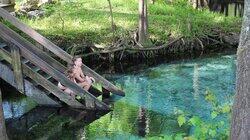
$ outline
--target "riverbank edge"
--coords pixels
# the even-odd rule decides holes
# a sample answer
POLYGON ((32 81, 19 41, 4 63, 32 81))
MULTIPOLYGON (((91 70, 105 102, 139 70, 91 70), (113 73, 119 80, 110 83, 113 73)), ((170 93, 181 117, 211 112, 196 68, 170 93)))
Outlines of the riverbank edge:
MULTIPOLYGON (((152 47, 144 47, 137 44, 125 45, 122 41, 118 41, 111 47, 106 47, 108 46, 103 47, 95 44, 84 43, 84 45, 80 44, 74 44, 72 48, 67 48, 66 51, 72 55, 78 55, 82 57, 86 63, 92 64, 93 62, 98 63, 129 63, 133 65, 133 61, 137 60, 144 61, 148 61, 171 56, 174 61, 174 57, 178 58, 188 54, 199 54, 214 53, 218 53, 226 49, 230 49, 235 50, 238 46, 240 33, 223 33, 220 31, 215 31, 211 34, 193 38, 193 39, 182 37, 174 38, 170 39, 167 43, 159 45, 152 47)), ((60 46, 66 46, 62 43, 68 42, 66 40, 60 39, 62 41, 58 42, 57 37, 52 37, 53 42, 57 42, 56 44, 60 46)))

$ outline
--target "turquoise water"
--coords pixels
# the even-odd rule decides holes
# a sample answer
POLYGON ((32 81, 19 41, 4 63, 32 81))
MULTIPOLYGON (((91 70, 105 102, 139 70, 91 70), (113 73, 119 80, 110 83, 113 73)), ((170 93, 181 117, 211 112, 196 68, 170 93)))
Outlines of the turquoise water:
MULTIPOLYGON (((102 118, 91 124, 87 127, 88 129, 95 128, 89 132, 92 139, 116 138, 121 137, 125 139, 136 139, 142 136, 148 137, 156 136, 173 135, 177 133, 192 133, 189 131, 192 131, 190 127, 179 127, 175 113, 176 110, 182 110, 189 113, 189 114, 201 117, 204 121, 210 121, 212 104, 205 100, 205 94, 206 90, 212 91, 220 104, 232 101, 234 93, 235 81, 235 55, 226 55, 222 56, 173 63, 171 64, 164 64, 153 67, 141 72, 136 72, 128 74, 121 74, 114 76, 114 81, 124 89, 126 93, 126 97, 115 103, 114 111, 110 114, 108 114, 102 118)), ((225 121, 228 127, 228 116, 223 116, 223 114, 221 119, 225 121)))
POLYGON ((32 100, 24 96, 13 97, 12 95, 11 99, 9 96, 8 99, 4 98, 2 105, 3 103, 4 113, 5 119, 15 118, 19 118, 20 117, 25 113, 29 111, 33 108, 37 106, 37 104, 32 100))
MULTIPOLYGON (((126 97, 117 100, 113 105, 114 110, 89 123, 79 121, 78 125, 68 126, 62 125, 62 122, 74 121, 74 118, 57 114, 49 118, 49 120, 29 129, 32 134, 25 135, 31 139, 43 138, 45 134, 47 139, 54 139, 59 137, 62 139, 136 139, 148 138, 159 139, 159 138, 166 139, 170 136, 180 133, 185 133, 185 135, 191 135, 194 130, 194 126, 186 125, 179 126, 177 119, 179 111, 185 112, 188 116, 198 116, 204 121, 215 123, 219 121, 225 121, 225 127, 229 127, 229 115, 225 113, 217 116, 215 119, 211 119, 211 112, 213 107, 209 101, 205 99, 207 91, 211 91, 219 104, 232 103, 233 96, 235 91, 235 55, 225 55, 221 56, 215 56, 208 58, 199 59, 184 61, 179 61, 172 63, 166 63, 139 71, 135 70, 129 73, 106 75, 112 81, 126 92, 126 97), (46 130, 54 131, 53 132, 45 133, 46 130), (61 126, 60 130, 57 126, 61 126)), ((112 99, 119 99, 115 95, 112 99)), ((4 113, 8 117, 9 113, 4 113)))

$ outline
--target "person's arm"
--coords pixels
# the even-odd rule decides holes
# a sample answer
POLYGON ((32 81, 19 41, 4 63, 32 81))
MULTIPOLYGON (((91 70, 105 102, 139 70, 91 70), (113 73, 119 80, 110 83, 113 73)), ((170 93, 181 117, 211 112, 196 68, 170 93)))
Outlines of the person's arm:
POLYGON ((83 72, 84 71, 80 70, 80 75, 82 78, 86 78, 86 77, 83 72))
MULTIPOLYGON (((85 76, 82 70, 79 72, 81 73, 81 77, 82 77, 86 78, 86 74, 85 76)), ((93 84, 95 81, 96 80, 92 77, 89 77, 91 80, 93 84)))
POLYGON ((85 79, 81 77, 81 73, 77 73, 76 72, 75 77, 78 81, 83 82, 85 81, 85 79))

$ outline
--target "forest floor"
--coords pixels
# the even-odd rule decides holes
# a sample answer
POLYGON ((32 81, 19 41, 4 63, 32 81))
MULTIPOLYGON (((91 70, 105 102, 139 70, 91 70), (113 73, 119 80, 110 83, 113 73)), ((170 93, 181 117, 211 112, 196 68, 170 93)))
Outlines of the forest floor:
POLYGON ((157 2, 154 4, 148 4, 149 33, 149 45, 145 46, 138 44, 136 34, 138 27, 138 1, 134 0, 113 0, 111 1, 115 25, 115 33, 112 32, 110 17, 109 6, 107 0, 76 0, 66 1, 62 0, 51 4, 45 4, 40 8, 45 11, 45 16, 38 18, 29 18, 25 16, 19 16, 21 20, 42 34, 50 39, 65 50, 72 54, 80 54, 84 57, 96 57, 104 59, 109 58, 115 60, 121 60, 131 56, 135 57, 141 56, 147 58, 153 57, 156 55, 163 55, 167 53, 186 52, 191 52, 197 50, 216 49, 216 47, 233 45, 237 46, 242 19, 238 17, 226 17, 222 14, 211 12, 207 9, 200 10, 194 9, 183 0, 178 0, 172 3, 157 2))

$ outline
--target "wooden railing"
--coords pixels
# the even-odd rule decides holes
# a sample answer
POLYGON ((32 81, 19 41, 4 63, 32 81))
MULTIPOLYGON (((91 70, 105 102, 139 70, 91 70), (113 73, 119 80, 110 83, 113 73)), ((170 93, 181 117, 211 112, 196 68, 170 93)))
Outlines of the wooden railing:
MULTIPOLYGON (((26 34, 31 38, 33 39, 60 58, 68 63, 71 63, 72 57, 72 56, 56 45, 49 40, 44 37, 31 28, 21 22, 17 19, 11 15, 6 11, 4 9, 0 8, 0 17, 9 22, 17 28, 24 32, 26 34)), ((116 94, 123 96, 125 96, 125 93, 107 80, 85 65, 83 65, 82 68, 85 74, 95 78, 97 83, 98 82, 101 83, 104 88, 113 93, 116 94)))
MULTIPOLYGON (((77 101, 73 99, 61 90, 55 85, 53 84, 49 81, 37 73, 35 72, 30 68, 26 65, 22 63, 22 70, 23 74, 33 79, 34 81, 50 91, 51 92, 62 101, 66 103, 68 105, 72 107, 79 108, 83 108, 86 107, 77 101)), ((14 60, 14 58, 12 58, 10 52, 7 51, 3 49, 0 49, 0 56, 2 56, 5 60, 11 64, 14 60)), ((23 80, 18 80, 18 82, 22 81, 23 80)))
MULTIPOLYGON (((93 108, 96 104, 99 108, 108 109, 110 108, 107 105, 100 101, 94 96, 87 91, 77 85, 73 82, 68 79, 64 74, 53 67, 51 63, 56 64, 54 60, 54 59, 51 58, 52 62, 48 63, 46 59, 51 57, 44 55, 44 53, 40 50, 36 50, 38 52, 32 52, 35 50, 33 45, 32 44, 13 31, 9 28, 1 23, 0 24, 0 37, 7 42, 12 45, 15 46, 20 49, 21 56, 25 57, 27 59, 37 66, 45 72, 49 74, 55 79, 71 89, 73 91, 83 98, 85 98, 86 106, 88 108, 93 108)), ((33 78, 35 77, 30 77, 33 78)), ((53 89, 48 89, 51 90, 53 89)))
MULTIPOLYGON (((23 81, 21 80, 23 74, 29 77, 49 91, 54 95, 64 102, 70 106, 83 108, 82 104, 77 101, 67 94, 66 94, 55 85, 32 69, 24 64, 26 63, 21 62, 21 57, 23 57, 31 62, 45 72, 51 76, 56 80, 61 82, 64 85, 69 88, 78 95, 85 99, 85 108, 94 108, 96 107, 104 109, 109 109, 109 106, 104 103, 100 101, 93 95, 76 84, 68 79, 64 74, 66 67, 39 48, 17 33, 0 22, 0 37, 7 43, 11 49, 11 53, 5 50, 0 48, 0 54, 7 61, 12 64, 16 79, 19 79, 18 81, 23 81)), ((29 37, 45 47, 47 49, 52 52, 57 56, 68 63, 71 63, 72 56, 67 53, 63 50, 41 35, 31 28, 27 26, 11 15, 6 11, 0 7, 0 17, 7 21, 13 25, 20 30, 27 34, 29 37)), ((82 66, 83 70, 85 74, 94 77, 96 81, 103 85, 104 89, 116 94, 124 96, 124 92, 120 90, 114 85, 92 70, 85 65, 82 66)), ((23 83, 21 82, 17 82, 19 90, 22 91, 23 83)))

